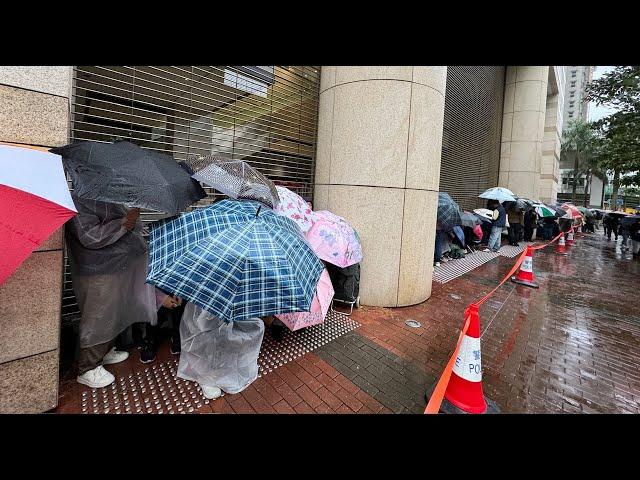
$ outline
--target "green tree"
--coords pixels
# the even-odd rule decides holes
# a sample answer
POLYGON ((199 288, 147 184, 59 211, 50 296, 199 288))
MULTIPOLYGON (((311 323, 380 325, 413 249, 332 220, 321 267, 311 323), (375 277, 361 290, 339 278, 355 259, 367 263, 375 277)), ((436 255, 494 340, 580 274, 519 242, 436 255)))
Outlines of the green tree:
POLYGON ((597 151, 600 165, 613 173, 611 205, 616 208, 620 186, 630 186, 636 184, 640 167, 640 133, 631 113, 627 112, 616 112, 598 122, 599 136, 597 151))
MULTIPOLYGON (((594 169, 596 165, 596 157, 595 153, 596 145, 595 133, 591 125, 585 122, 581 118, 569 123, 564 133, 561 148, 561 157, 568 158, 573 158, 574 165, 573 168, 572 201, 575 205, 577 184, 580 174, 586 170, 594 169)), ((585 199, 587 190, 585 187, 585 199)))
POLYGON ((611 206, 616 207, 617 203, 618 192, 621 185, 637 185, 640 180, 640 110, 640 66, 618 66, 598 79, 593 81, 586 87, 587 99, 593 101, 598 105, 604 105, 617 109, 614 113, 600 120, 593 125, 599 132, 598 156, 600 164, 613 173, 611 206))

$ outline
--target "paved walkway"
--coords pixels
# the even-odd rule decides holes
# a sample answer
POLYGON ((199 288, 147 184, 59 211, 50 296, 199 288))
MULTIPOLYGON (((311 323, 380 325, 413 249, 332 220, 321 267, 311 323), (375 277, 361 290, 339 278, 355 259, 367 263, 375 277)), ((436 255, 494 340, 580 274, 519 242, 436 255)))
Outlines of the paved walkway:
MULTIPOLYGON (((503 413, 554 413, 558 412, 613 413, 640 413, 640 312, 639 306, 640 261, 598 233, 578 238, 567 257, 557 256, 550 247, 534 254, 534 270, 541 289, 535 290, 508 282, 480 309, 485 394, 496 402, 503 413)), ((425 408, 424 392, 440 375, 455 345, 465 307, 488 292, 512 266, 515 259, 500 256, 446 284, 434 283, 432 298, 420 305, 398 309, 362 307, 351 316, 362 326, 261 377, 241 394, 229 395, 199 407, 196 411, 206 413, 421 413, 425 408), (418 320, 422 327, 411 328, 404 324, 407 319, 418 320)), ((70 379, 61 385, 61 400, 57 412, 80 412, 80 387, 70 379)), ((107 367, 118 375, 129 375, 149 367, 138 363, 135 351, 129 363, 107 367)), ((165 347, 160 352, 158 363, 173 360, 165 347)))

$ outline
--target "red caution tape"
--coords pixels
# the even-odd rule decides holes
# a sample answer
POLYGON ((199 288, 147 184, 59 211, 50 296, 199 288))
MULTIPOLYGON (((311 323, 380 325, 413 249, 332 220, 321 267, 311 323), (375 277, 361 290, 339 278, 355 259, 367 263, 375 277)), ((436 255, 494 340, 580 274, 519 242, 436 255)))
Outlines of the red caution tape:
POLYGON ((460 348, 461 343, 469 327, 470 323, 471 315, 466 312, 465 322, 457 342, 456 347, 445 368, 438 382, 435 387, 424 412, 426 414, 438 414, 442 402, 451 376, 452 370, 460 348))
MULTIPOLYGON (((527 252, 526 247, 511 269, 504 277, 497 286, 478 301, 469 305, 465 311, 465 321, 457 342, 455 349, 437 383, 426 407, 424 414, 437 414, 442 403, 460 347, 463 338, 469 327, 471 317, 469 313, 471 308, 478 308, 500 288, 516 272, 523 262, 527 252)), ((561 233, 545 244, 536 246, 531 246, 531 250, 540 250, 556 242, 566 232, 559 232, 561 233)), ((569 230, 573 231, 574 227, 569 230)))

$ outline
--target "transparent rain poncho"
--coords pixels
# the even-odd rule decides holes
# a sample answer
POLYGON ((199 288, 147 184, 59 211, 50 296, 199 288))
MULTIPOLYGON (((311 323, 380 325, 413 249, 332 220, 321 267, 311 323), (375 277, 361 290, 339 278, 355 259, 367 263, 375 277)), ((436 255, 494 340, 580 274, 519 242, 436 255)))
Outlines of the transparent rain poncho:
POLYGON ((189 302, 185 307, 180 326, 181 346, 182 346, 178 370, 178 377, 197 382, 202 386, 219 388, 229 394, 239 393, 258 377, 258 357, 265 330, 263 321, 258 317, 236 322, 226 322, 189 302))
POLYGON ((128 231, 121 225, 127 209, 119 205, 89 200, 81 200, 74 196, 73 199, 79 214, 67 223, 66 235, 72 273, 73 287, 81 311, 80 332, 80 348, 86 348, 110 341, 132 324, 138 322, 157 323, 157 309, 164 297, 152 286, 145 283, 147 271, 147 246, 142 234, 142 225, 139 218, 133 231, 128 231))

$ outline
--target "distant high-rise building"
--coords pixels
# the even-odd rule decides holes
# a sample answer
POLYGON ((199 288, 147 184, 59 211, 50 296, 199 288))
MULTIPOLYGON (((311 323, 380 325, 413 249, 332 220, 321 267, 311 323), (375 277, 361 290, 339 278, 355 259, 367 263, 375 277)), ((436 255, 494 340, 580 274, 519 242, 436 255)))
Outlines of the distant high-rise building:
MULTIPOLYGON (((571 122, 580 119, 588 122, 588 109, 589 103, 586 99, 585 89, 588 83, 592 80, 595 66, 565 66, 564 110, 563 121, 563 134, 571 122)), ((580 173, 576 184, 576 194, 584 195, 588 183, 589 206, 600 206, 604 198, 604 185, 602 180, 596 176, 592 176, 589 183, 584 173, 580 173)), ((571 194, 573 190, 573 179, 574 157, 570 154, 560 160, 560 194, 571 194)))
POLYGON ((563 132, 569 123, 579 118, 587 121, 588 117, 588 101, 585 100, 585 90, 586 86, 592 79, 595 66, 567 66, 565 73, 566 80, 564 93, 565 97, 564 101, 563 132))

